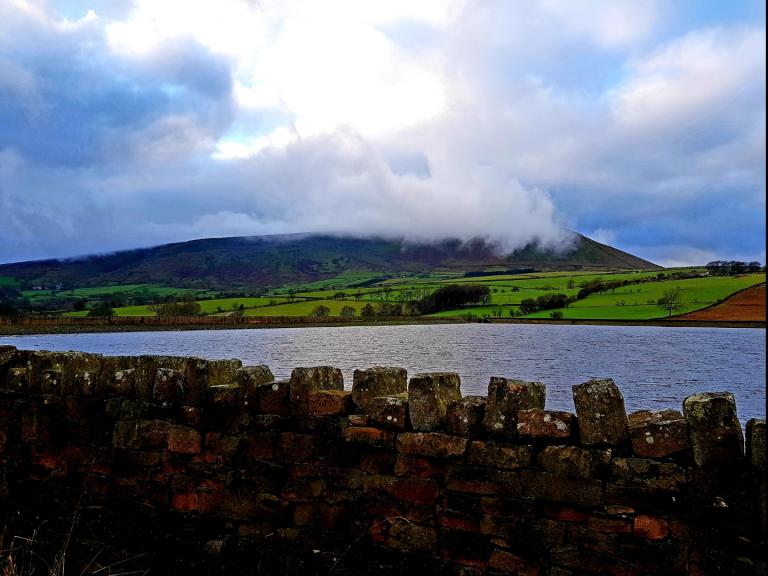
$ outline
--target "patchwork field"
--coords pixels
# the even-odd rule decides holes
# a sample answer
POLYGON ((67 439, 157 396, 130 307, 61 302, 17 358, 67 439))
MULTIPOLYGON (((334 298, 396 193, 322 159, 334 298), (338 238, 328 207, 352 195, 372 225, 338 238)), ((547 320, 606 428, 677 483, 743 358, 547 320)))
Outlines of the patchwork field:
MULTIPOLYGON (((234 313, 249 317, 301 317, 314 315, 320 306, 327 308, 327 316, 341 316, 343 307, 354 308, 354 316, 360 316, 362 308, 369 304, 378 312, 384 304, 402 305, 407 314, 409 306, 442 287, 450 285, 480 285, 488 288, 487 304, 462 307, 437 313, 432 317, 473 319, 496 318, 553 318, 588 320, 648 320, 668 317, 670 313, 657 303, 670 290, 678 289, 679 305, 672 313, 675 317, 713 306, 733 294, 765 282, 765 273, 746 274, 735 276, 707 276, 702 268, 682 268, 670 270, 595 272, 490 273, 470 277, 453 271, 391 275, 346 273, 330 280, 282 286, 261 295, 219 298, 217 292, 149 284, 114 285, 66 290, 26 290, 21 293, 31 301, 79 298, 88 302, 84 310, 62 312, 65 316, 84 317, 100 303, 121 301, 127 304, 111 307, 115 316, 155 316, 154 304, 133 303, 137 298, 159 303, 176 300, 195 300, 199 305, 201 315, 221 316, 234 313), (521 303, 548 295, 564 295, 570 300, 565 308, 543 310, 528 314, 521 314, 521 303), (623 283, 627 285, 609 287, 580 298, 580 290, 599 281, 603 283, 623 283)), ((752 318, 756 313, 732 306, 707 312, 713 319, 730 318, 738 310, 752 318)), ((0 277, 0 284, 13 286, 14 278, 0 277)))

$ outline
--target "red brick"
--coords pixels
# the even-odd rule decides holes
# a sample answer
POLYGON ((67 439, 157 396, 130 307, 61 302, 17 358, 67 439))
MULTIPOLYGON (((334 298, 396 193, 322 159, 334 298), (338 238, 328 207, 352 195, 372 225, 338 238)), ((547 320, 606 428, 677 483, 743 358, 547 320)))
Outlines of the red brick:
POLYGON ((399 454, 395 463, 395 475, 398 476, 422 478, 437 478, 442 477, 445 471, 445 464, 441 462, 421 457, 399 454))
POLYGON ((197 494, 194 492, 176 492, 172 494, 172 507, 177 510, 190 512, 193 511, 197 511, 198 507, 198 503, 197 494))
POLYGON ((32 458, 32 463, 41 467, 52 470, 57 469, 65 469, 66 464, 59 454, 58 455, 46 452, 40 452, 34 454, 32 458))
POLYGON ((589 515, 586 513, 570 507, 560 507, 553 505, 546 505, 544 509, 547 517, 557 520, 569 522, 583 523, 588 521, 589 515))
POLYGON ((347 442, 385 448, 392 448, 395 440, 395 432, 368 427, 349 427, 344 432, 344 437, 347 442))
POLYGON ((434 504, 439 494, 439 486, 436 481, 429 479, 407 478, 379 477, 374 477, 367 480, 367 485, 374 489, 379 488, 396 499, 417 504, 434 504))
POLYGON ((666 538, 669 533, 668 521, 660 518, 644 515, 638 515, 635 519, 633 532, 635 536, 652 540, 660 540, 666 538))
POLYGON ((308 406, 309 416, 343 415, 348 413, 351 401, 351 393, 343 390, 327 390, 309 394, 308 406))

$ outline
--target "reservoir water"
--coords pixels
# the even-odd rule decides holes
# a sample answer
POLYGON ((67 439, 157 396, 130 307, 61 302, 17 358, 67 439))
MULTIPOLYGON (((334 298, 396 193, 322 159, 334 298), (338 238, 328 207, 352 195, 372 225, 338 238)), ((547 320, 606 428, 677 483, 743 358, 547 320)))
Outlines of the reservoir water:
POLYGON ((379 365, 400 366, 412 373, 427 371, 457 371, 461 377, 463 394, 485 394, 491 375, 544 382, 547 386, 546 408, 573 411, 571 386, 593 377, 612 377, 623 391, 627 410, 673 408, 681 411, 683 398, 696 392, 731 391, 736 395, 738 415, 743 422, 752 417, 765 418, 766 386, 766 358, 765 329, 688 328, 498 324, 459 324, 455 325, 425 325, 135 332, 0 337, 0 344, 12 344, 19 348, 58 351, 75 350, 112 355, 132 355, 151 354, 197 356, 212 359, 239 358, 246 364, 268 364, 277 378, 287 378, 296 366, 331 365, 342 369, 347 389, 351 386, 353 369, 379 365))

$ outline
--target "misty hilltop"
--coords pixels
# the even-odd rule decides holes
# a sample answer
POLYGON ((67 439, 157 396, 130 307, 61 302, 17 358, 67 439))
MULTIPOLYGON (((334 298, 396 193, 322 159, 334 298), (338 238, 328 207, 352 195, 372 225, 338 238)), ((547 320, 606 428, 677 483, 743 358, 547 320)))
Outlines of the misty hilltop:
POLYGON ((492 243, 480 239, 464 242, 457 240, 418 243, 402 240, 307 234, 218 238, 203 239, 67 260, 46 260, 0 265, 0 276, 12 276, 22 281, 45 284, 58 283, 71 286, 89 286, 130 283, 159 283, 176 286, 203 286, 215 288, 242 286, 262 287, 320 280, 351 272, 391 274, 400 272, 415 273, 438 270, 481 271, 490 268, 501 270, 654 269, 655 264, 577 234, 569 246, 559 250, 542 248, 533 244, 506 254, 492 243))

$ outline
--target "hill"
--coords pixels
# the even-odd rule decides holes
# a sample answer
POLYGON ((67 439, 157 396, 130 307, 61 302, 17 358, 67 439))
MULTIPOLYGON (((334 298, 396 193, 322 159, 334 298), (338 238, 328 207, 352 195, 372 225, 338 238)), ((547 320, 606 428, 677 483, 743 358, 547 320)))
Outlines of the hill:
POLYGON ((157 283, 171 286, 217 288, 277 286, 301 282, 310 282, 352 273, 417 273, 437 270, 476 271, 488 269, 509 269, 560 270, 657 269, 655 264, 577 234, 569 247, 560 252, 530 245, 509 254, 502 254, 495 245, 482 240, 467 241, 450 240, 428 243, 415 243, 401 240, 323 235, 297 234, 291 235, 202 239, 147 248, 65 260, 43 260, 0 265, 0 277, 12 277, 28 285, 97 286, 111 284, 157 283))

